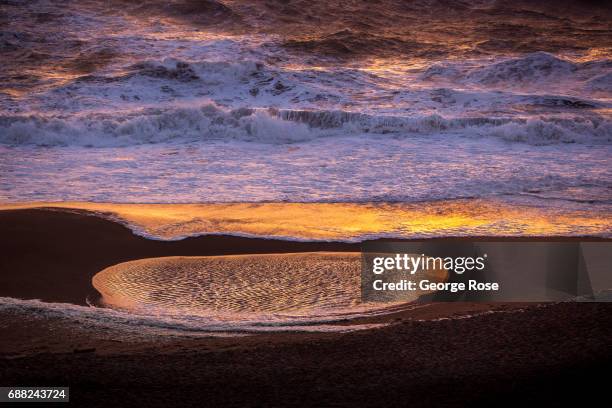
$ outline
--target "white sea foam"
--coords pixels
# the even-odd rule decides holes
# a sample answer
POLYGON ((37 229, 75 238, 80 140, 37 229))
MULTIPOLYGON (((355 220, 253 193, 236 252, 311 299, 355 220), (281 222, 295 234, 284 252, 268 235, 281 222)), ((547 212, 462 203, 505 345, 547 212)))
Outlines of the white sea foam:
POLYGON ((97 113, 71 116, 66 118, 31 116, 12 116, 0 118, 0 125, 3 129, 0 139, 6 144, 15 145, 27 144, 49 146, 127 146, 137 144, 172 142, 188 142, 214 140, 232 140, 255 141, 266 143, 278 143, 308 140, 313 137, 306 126, 295 122, 279 120, 277 117, 266 112, 247 109, 228 110, 222 109, 212 103, 198 108, 185 108, 163 109, 154 108, 117 114, 109 113, 97 113))
POLYGON ((410 117, 380 116, 342 111, 287 110, 270 109, 226 109, 212 103, 199 107, 151 108, 120 112, 88 113, 68 116, 40 115, 6 115, 0 117, 0 142, 11 146, 26 145, 53 146, 91 146, 95 147, 124 146, 139 144, 171 142, 185 143, 215 140, 234 140, 264 143, 290 143, 307 141, 323 137, 376 134, 408 137, 418 135, 447 134, 451 137, 467 137, 498 136, 507 141, 524 142, 537 145, 563 143, 612 144, 612 123, 599 117, 498 118, 474 117, 446 118, 436 114, 410 117))
MULTIPOLYGON (((532 11, 479 2, 456 7, 429 1, 398 8, 396 2, 382 2, 377 9, 410 18, 434 9, 422 23, 427 42, 413 36, 418 30, 394 26, 391 38, 378 30, 336 27, 333 16, 347 15, 336 7, 314 1, 311 12, 331 18, 328 26, 300 19, 287 31, 285 9, 262 10, 259 4, 219 5, 219 17, 211 20, 204 9, 190 9, 184 3, 110 6, 107 2, 71 3, 71 8, 43 0, 33 3, 6 4, 7 24, 0 35, 0 46, 5 54, 0 102, 0 201, 63 200, 141 202, 280 201, 424 201, 482 197, 540 197, 549 206, 573 207, 580 204, 580 211, 595 211, 610 202, 611 168, 610 76, 612 65, 606 48, 596 48, 602 25, 596 19, 588 23, 591 33, 580 19, 565 19, 567 36, 541 35, 534 44, 532 11), (465 12, 482 22, 511 14, 516 21, 515 27, 502 21, 486 28, 487 41, 468 36, 479 31, 466 27, 466 41, 443 29, 453 19, 469 26, 465 12), (286 41, 295 34, 309 38, 286 41), (504 38, 516 31, 516 38, 504 38)), ((556 15, 556 7, 532 6, 540 13, 556 15)), ((370 8, 356 10, 355 18, 372 15, 370 8)))
POLYGON ((285 315, 263 315, 253 318, 226 315, 222 316, 197 316, 169 314, 159 310, 150 313, 142 312, 130 312, 99 307, 91 307, 62 303, 51 303, 38 300, 26 300, 4 297, 0 297, 0 311, 5 313, 24 314, 35 318, 64 321, 68 324, 78 324, 81 328, 95 330, 101 336, 139 338, 151 336, 187 336, 191 337, 212 336, 230 336, 261 332, 347 332, 382 327, 385 323, 359 324, 338 324, 355 318, 373 316, 399 310, 394 307, 385 312, 380 310, 374 313, 360 312, 349 314, 304 317, 285 315))
MULTIPOLYGON (((529 133, 517 133, 517 129, 507 129, 513 124, 492 127, 500 133, 495 137, 435 133, 424 136, 403 137, 397 134, 359 134, 355 136, 320 137, 298 143, 259 143, 222 139, 205 142, 142 144, 123 147, 86 148, 75 146, 42 149, 36 146, 0 147, 0 171, 5 177, 0 178, 0 199, 6 201, 174 202, 178 203, 287 201, 310 202, 324 201, 363 202, 401 201, 412 202, 469 198, 532 196, 555 197, 557 201, 547 200, 550 207, 572 203, 612 203, 611 143, 597 146, 553 140, 545 145, 546 139, 531 140, 536 146, 502 140, 515 136, 529 137, 529 133)), ((338 129, 313 129, 306 132, 333 133, 338 129)), ((280 122, 303 130, 306 125, 293 122, 280 122)))
POLYGON ((476 68, 468 73, 467 79, 473 81, 486 85, 491 85, 514 86, 526 83, 537 83, 541 84, 553 80, 562 80, 573 75, 580 68, 577 64, 558 58, 548 53, 542 52, 537 52, 526 56, 492 64, 488 66, 476 68))
POLYGON ((581 89, 585 89, 583 84, 587 81, 587 90, 593 90, 591 82, 602 85, 603 90, 609 81, 607 76, 612 68, 612 62, 608 59, 583 62, 575 62, 561 58, 545 52, 536 52, 519 57, 511 58, 504 58, 500 61, 492 60, 476 60, 459 63, 455 62, 436 63, 429 67, 421 74, 420 78, 427 81, 443 80, 452 81, 456 84, 489 88, 504 89, 537 90, 564 89, 581 94, 581 89))

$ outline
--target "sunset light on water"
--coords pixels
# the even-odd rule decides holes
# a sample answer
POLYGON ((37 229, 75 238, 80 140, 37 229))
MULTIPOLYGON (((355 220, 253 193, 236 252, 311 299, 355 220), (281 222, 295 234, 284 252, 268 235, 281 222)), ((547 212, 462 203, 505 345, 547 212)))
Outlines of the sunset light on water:
POLYGON ((610 1, 544 0, 0 0, 0 402, 68 402, 77 407, 365 407, 594 406, 608 399, 612 336, 612 11, 610 1))
POLYGON ((354 241, 384 237, 395 238, 421 238, 441 236, 527 236, 594 235, 608 236, 611 226, 612 212, 592 213, 576 210, 568 212, 543 210, 535 206, 518 206, 492 200, 460 200, 451 202, 378 204, 324 203, 259 203, 237 204, 153 204, 67 203, 2 204, 1 209, 39 208, 85 210, 101 216, 121 221, 139 234, 159 239, 177 239, 189 236, 209 234, 233 234, 260 237, 307 240, 354 241))

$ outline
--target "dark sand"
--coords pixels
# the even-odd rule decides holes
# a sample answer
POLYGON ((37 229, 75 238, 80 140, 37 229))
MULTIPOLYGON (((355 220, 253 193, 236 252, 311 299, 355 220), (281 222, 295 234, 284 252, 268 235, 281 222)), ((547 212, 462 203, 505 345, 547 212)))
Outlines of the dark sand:
POLYGON ((187 256, 222 255, 248 253, 278 253, 316 251, 359 251, 359 244, 300 242, 246 238, 230 236, 206 236, 190 238, 179 241, 157 241, 134 235, 127 227, 92 215, 86 212, 73 211, 41 210, 0 210, 0 245, 3 255, 0 260, 0 295, 26 299, 39 299, 51 302, 62 302, 86 305, 86 297, 97 295, 91 284, 91 278, 102 269, 124 261, 152 257, 183 255, 187 256))
MULTIPOLYGON (((274 333, 231 338, 123 337, 100 332, 67 319, 39 316, 26 311, 0 311, 0 385, 70 385, 72 405, 81 406, 462 406, 587 405, 600 397, 607 401, 610 365, 612 361, 612 304, 567 303, 543 305, 454 304, 437 304, 385 317, 393 325, 383 328, 350 333, 274 333), (497 311, 467 319, 435 319, 490 310, 497 311)), ((123 226, 82 213, 39 210, 0 211, 0 296, 82 304, 87 296, 95 296, 90 278, 103 268, 127 260, 155 256, 314 251, 357 251, 359 244, 307 243, 219 236, 192 238, 176 242, 151 241, 134 235, 123 226)))

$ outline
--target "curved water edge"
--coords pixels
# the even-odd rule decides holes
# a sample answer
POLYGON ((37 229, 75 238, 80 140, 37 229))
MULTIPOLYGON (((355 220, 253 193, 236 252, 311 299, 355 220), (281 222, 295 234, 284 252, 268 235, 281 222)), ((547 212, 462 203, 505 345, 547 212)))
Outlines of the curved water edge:
POLYGON ((359 253, 316 252, 316 253, 230 255, 226 256, 149 258, 126 262, 105 269, 93 277, 92 284, 101 295, 100 305, 140 314, 174 316, 178 318, 206 320, 212 324, 227 324, 269 326, 316 325, 322 323, 381 315, 395 311, 405 306, 401 304, 362 303, 360 290, 361 257, 359 253))
MULTIPOLYGON (((351 323, 350 319, 377 317, 375 313, 331 316, 310 319, 298 318, 289 318, 279 319, 272 316, 268 319, 233 321, 212 320, 196 316, 181 316, 159 313, 152 314, 131 312, 96 306, 82 306, 64 303, 50 303, 37 300, 28 300, 0 297, 0 312, 15 314, 23 314, 39 319, 45 319, 68 323, 77 323, 82 330, 96 330, 96 335, 129 339, 145 339, 149 337, 213 337, 242 336, 250 334, 277 332, 348 332, 385 327, 389 322, 351 323), (99 331, 106 328, 109 332, 99 331)), ((417 306, 405 305, 406 310, 417 306)), ((395 313, 404 309, 394 308, 395 313)))
MULTIPOLYGON (((612 237, 612 88, 609 7, 572 1, 560 8, 554 1, 504 3, 493 1, 455 2, 428 0, 415 2, 379 1, 374 9, 368 2, 332 3, 325 1, 269 2, 176 0, 171 3, 153 0, 141 5, 118 1, 2 2, 0 14, 7 17, 0 34, 3 69, 0 73, 0 175, 0 209, 49 207, 79 210, 123 224, 138 235, 157 240, 177 240, 192 236, 221 234, 302 241, 360 242, 367 239, 496 236, 612 237)), ((227 324, 183 310, 134 311, 52 305, 3 298, 1 306, 129 330, 127 321, 156 333, 191 333, 235 330, 227 324)), ((324 323, 301 318, 288 325, 245 320, 237 331, 305 327, 327 330, 324 323)))
POLYGON ((75 211, 120 223, 137 235, 154 240, 174 241, 192 237, 211 235, 229 235, 250 238, 263 238, 296 241, 341 242, 360 242, 377 239, 417 239, 457 237, 587 237, 610 238, 612 210, 608 204, 569 203, 564 207, 543 206, 527 197, 522 201, 515 201, 470 199, 409 203, 368 203, 242 203, 154 204, 72 202, 20 203, 0 203, 0 210, 39 208, 56 211, 75 211))

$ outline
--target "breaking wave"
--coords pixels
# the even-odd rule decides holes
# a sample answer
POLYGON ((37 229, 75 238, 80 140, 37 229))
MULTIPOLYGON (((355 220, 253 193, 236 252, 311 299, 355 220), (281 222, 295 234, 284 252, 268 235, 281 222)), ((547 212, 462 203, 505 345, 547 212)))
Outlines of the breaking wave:
POLYGON ((147 201, 244 200, 248 201, 415 200, 473 197, 522 193, 524 189, 585 202, 584 185, 589 189, 586 201, 609 202, 609 151, 612 144, 611 115, 610 7, 600 2, 521 2, 424 0, 405 2, 382 0, 376 2, 183 0, 135 2, 121 0, 81 2, 39 0, 0 2, 4 25, 0 28, 0 166, 8 177, 0 178, 0 198, 8 201, 65 199, 147 201), (547 181, 564 179, 559 195, 547 181), (185 166, 192 149, 199 157, 185 166), (523 145, 555 145, 523 149, 523 145), (55 149, 38 149, 34 146, 59 146, 55 149))
POLYGON ((585 88, 591 90, 606 90, 609 83, 609 71, 612 67, 612 60, 605 59, 580 63, 560 58, 546 52, 535 52, 516 58, 512 58, 497 62, 479 64, 473 67, 462 67, 455 63, 434 64, 424 71, 420 78, 424 80, 443 79, 466 84, 507 88, 530 86, 541 86, 550 87, 551 82, 573 84, 587 78, 585 88))
POLYGON ((224 110, 214 105, 206 105, 199 108, 158 109, 154 108, 133 112, 127 112, 119 115, 100 113, 65 118, 61 117, 21 116, 4 117, 0 118, 0 126, 3 130, 0 136, 1 142, 12 145, 71 146, 71 145, 84 146, 105 147, 166 142, 190 142, 219 139, 270 142, 289 142, 310 139, 309 131, 306 126, 294 122, 282 121, 265 112, 247 109, 224 110))
POLYGON ((572 75, 578 69, 578 65, 568 61, 563 60, 545 52, 539 52, 526 55, 527 56, 493 64, 494 65, 476 69, 468 74, 468 79, 480 83, 488 85, 495 84, 510 84, 540 81, 572 75))
POLYGON ((91 113, 68 116, 12 115, 0 116, 0 142, 9 145, 112 147, 167 142, 185 143, 214 140, 233 140, 274 144, 304 142, 323 137, 376 135, 409 136, 447 133, 456 136, 479 137, 492 136, 513 142, 523 142, 536 145, 563 143, 611 144, 612 140, 612 123, 602 118, 575 117, 509 118, 470 117, 446 118, 437 114, 409 117, 374 115, 343 111, 322 111, 275 109, 226 109, 213 104, 207 104, 199 107, 154 108, 114 113, 91 113))

